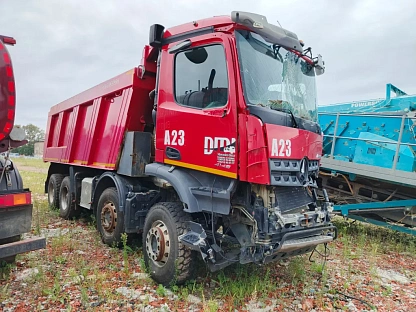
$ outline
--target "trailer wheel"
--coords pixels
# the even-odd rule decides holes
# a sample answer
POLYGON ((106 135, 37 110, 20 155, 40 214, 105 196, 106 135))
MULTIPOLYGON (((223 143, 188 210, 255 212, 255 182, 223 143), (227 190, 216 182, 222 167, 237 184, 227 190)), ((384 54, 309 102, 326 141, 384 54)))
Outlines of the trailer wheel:
POLYGON ((119 245, 121 241, 121 236, 124 231, 124 213, 119 210, 119 201, 117 189, 115 187, 111 187, 104 190, 100 197, 98 202, 97 213, 97 226, 101 236, 103 242, 110 246, 119 245))
POLYGON ((49 207, 53 208, 54 209, 58 209, 59 207, 59 192, 61 185, 63 178, 64 180, 64 175, 60 174, 52 174, 49 179, 48 188, 48 199, 49 207))
POLYGON ((71 219, 80 215, 80 208, 76 209, 76 204, 71 192, 70 191, 70 180, 69 176, 68 176, 63 179, 59 192, 59 216, 65 219, 71 219))
MULTIPOLYGON (((16 235, 8 238, 0 239, 0 245, 16 242, 20 240, 20 235, 16 235)), ((15 262, 16 255, 12 256, 3 258, 0 258, 0 267, 1 267, 5 265, 10 264, 15 262)))
POLYGON ((143 236, 143 253, 145 264, 149 271, 151 276, 156 282, 166 286, 173 284, 181 284, 192 277, 196 259, 195 252, 187 248, 179 242, 178 237, 186 231, 185 221, 191 220, 191 215, 183 211, 183 205, 180 203, 157 203, 151 208, 146 217, 144 227, 143 236))

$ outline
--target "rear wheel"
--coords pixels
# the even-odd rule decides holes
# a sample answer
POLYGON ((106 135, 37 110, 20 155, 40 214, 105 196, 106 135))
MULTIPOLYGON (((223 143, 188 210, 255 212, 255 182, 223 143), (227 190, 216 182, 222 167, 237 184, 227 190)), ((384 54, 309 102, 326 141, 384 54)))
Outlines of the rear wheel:
POLYGON ((100 197, 98 202, 97 213, 97 226, 101 236, 103 242, 110 246, 119 245, 121 241, 121 236, 124 231, 124 213, 119 210, 119 201, 117 189, 115 187, 111 187, 104 190, 100 197))
POLYGON ((182 234, 186 231, 185 221, 191 220, 191 215, 183 211, 183 205, 180 203, 158 203, 151 208, 146 217, 143 234, 143 255, 146 266, 149 270, 151 276, 156 282, 166 286, 172 284, 181 284, 192 277, 193 272, 196 259, 195 252, 187 248, 179 242, 178 236, 182 234))
POLYGON ((59 207, 59 192, 61 185, 63 178, 64 180, 64 175, 60 174, 52 174, 49 179, 48 188, 48 199, 49 207, 53 208, 54 209, 58 209, 59 207))
POLYGON ((70 191, 70 180, 69 176, 67 176, 62 181, 59 193, 59 211, 60 217, 64 218, 65 219, 71 219, 80 215, 80 207, 77 207, 77 206, 73 197, 72 193, 70 191))

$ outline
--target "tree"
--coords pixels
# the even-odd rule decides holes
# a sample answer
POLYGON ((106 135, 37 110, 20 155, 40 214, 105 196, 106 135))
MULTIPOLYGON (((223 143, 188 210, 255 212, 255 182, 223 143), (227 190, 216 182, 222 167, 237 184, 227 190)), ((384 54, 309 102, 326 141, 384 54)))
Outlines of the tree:
POLYGON ((25 130, 25 131, 28 142, 26 145, 19 147, 13 150, 13 152, 28 156, 33 156, 34 152, 34 143, 44 141, 45 135, 45 134, 44 130, 32 124, 28 124, 21 127, 25 130))

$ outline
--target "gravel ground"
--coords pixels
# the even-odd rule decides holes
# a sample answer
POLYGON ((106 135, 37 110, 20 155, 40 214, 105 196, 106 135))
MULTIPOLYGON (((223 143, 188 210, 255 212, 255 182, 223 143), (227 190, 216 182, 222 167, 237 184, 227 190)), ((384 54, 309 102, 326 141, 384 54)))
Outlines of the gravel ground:
POLYGON ((388 248, 380 242, 372 242, 371 237, 353 236, 341 234, 338 240, 330 245, 330 252, 322 275, 322 259, 316 252, 312 258, 316 262, 310 262, 307 255, 268 265, 264 267, 250 266, 235 266, 216 274, 208 273, 201 264, 199 279, 184 286, 169 289, 156 285, 142 269, 140 244, 134 242, 123 248, 111 248, 101 243, 98 235, 88 219, 73 221, 60 220, 54 212, 47 212, 45 222, 41 229, 41 234, 47 238, 47 248, 19 256, 17 262, 0 281, 0 311, 346 311, 416 311, 416 256, 408 251, 395 251, 393 246, 388 248))

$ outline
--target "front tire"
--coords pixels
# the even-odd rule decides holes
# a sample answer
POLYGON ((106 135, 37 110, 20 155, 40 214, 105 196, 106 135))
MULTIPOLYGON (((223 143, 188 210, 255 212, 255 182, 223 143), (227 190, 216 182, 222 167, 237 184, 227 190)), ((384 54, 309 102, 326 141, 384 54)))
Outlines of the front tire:
POLYGON ((59 192, 62 182, 64 178, 64 175, 60 174, 52 174, 49 179, 48 186, 48 201, 49 207, 53 208, 54 209, 58 209, 59 207, 59 192))
POLYGON ((187 248, 179 241, 178 236, 182 234, 186 231, 186 227, 185 222, 191 220, 190 214, 184 212, 182 203, 175 203, 159 203, 154 205, 147 214, 144 226, 143 237, 143 255, 145 264, 149 271, 152 278, 158 283, 167 286, 174 284, 181 284, 192 277, 196 259, 195 252, 187 248))
POLYGON ((72 194, 70 191, 70 178, 71 177, 67 176, 62 181, 59 193, 59 216, 67 220, 79 216, 80 212, 80 208, 76 209, 76 204, 72 194))
POLYGON ((119 210, 119 199, 117 189, 114 187, 110 187, 105 189, 101 195, 98 202, 97 213, 96 217, 98 230, 99 230, 103 243, 107 244, 109 246, 119 245, 121 241, 121 235, 125 232, 124 221, 124 213, 119 210))

